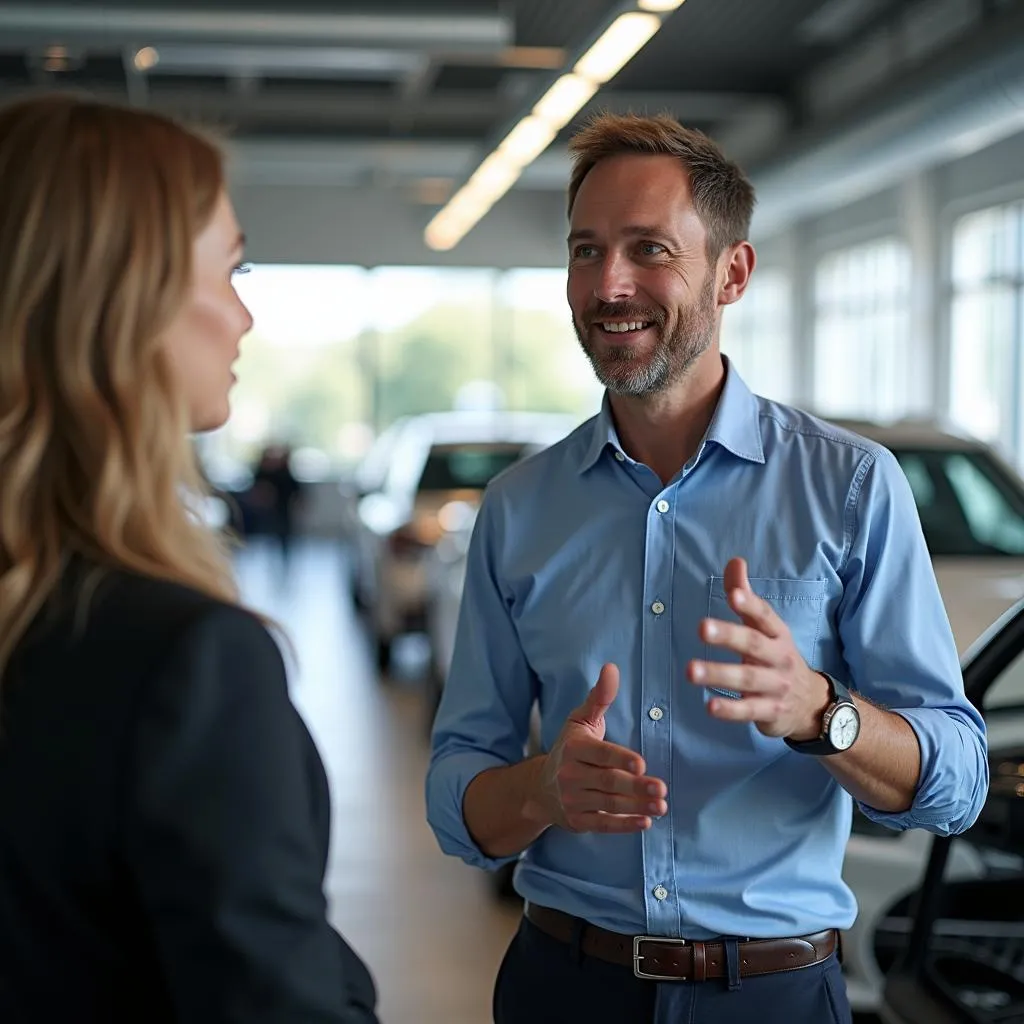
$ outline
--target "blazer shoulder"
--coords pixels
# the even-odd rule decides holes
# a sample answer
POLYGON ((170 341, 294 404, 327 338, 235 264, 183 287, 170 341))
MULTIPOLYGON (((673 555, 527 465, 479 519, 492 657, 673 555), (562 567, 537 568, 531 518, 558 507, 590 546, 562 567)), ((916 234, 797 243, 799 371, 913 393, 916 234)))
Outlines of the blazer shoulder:
POLYGON ((118 569, 95 574, 86 569, 66 578, 58 595, 34 625, 22 649, 38 672, 62 664, 75 664, 77 672, 109 671, 124 679, 150 675, 175 650, 216 636, 229 647, 241 642, 271 654, 278 647, 264 623, 251 611, 183 584, 147 577, 118 569))

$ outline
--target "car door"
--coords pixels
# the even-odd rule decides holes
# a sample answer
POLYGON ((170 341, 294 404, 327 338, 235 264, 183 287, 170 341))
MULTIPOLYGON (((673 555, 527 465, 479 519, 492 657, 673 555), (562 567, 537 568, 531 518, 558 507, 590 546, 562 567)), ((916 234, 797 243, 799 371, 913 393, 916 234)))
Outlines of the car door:
POLYGON ((1024 1020, 1024 604, 1022 600, 980 638, 965 658, 964 677, 968 697, 984 714, 989 732, 990 792, 977 823, 962 836, 934 839, 913 915, 913 927, 903 954, 887 978, 879 1015, 885 1024, 1022 1024, 1024 1020), (986 865, 984 876, 967 880, 951 877, 948 866, 956 844, 970 844, 986 865))

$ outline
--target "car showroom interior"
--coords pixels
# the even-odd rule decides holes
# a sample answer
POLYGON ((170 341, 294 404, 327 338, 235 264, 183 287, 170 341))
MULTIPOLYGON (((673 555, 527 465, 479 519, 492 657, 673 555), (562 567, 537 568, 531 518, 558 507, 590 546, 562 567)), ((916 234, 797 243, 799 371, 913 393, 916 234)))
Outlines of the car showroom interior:
MULTIPOLYGON (((575 828, 545 820, 539 851, 467 858, 439 823, 440 779, 427 783, 441 740, 480 746, 480 767, 505 758, 482 748, 498 696, 467 677, 485 662, 533 687, 517 718, 522 761, 563 756, 564 699, 553 698, 555 650, 570 659, 582 628, 623 634, 614 575, 635 572, 645 631, 682 605, 652 591, 669 500, 709 487, 708 435, 676 479, 632 476, 636 534, 604 545, 588 525, 617 513, 597 489, 569 512, 586 474, 637 471, 644 459, 629 450, 579 451, 637 397, 601 377, 579 304, 625 302, 618 326, 599 332, 620 363, 675 316, 668 298, 690 283, 637 294, 666 245, 626 257, 595 228, 572 229, 580 211, 626 204, 626 193, 569 196, 576 133, 601 115, 663 119, 703 134, 749 182, 756 196, 748 237, 729 241, 750 273, 714 314, 713 368, 761 398, 767 464, 792 423, 837 439, 884 457, 910 534, 873 533, 865 549, 889 551, 886 581, 861 574, 890 609, 934 592, 934 604, 874 615, 863 645, 925 660, 931 642, 884 635, 936 621, 962 717, 984 732, 987 786, 961 827, 894 827, 832 783, 829 799, 842 807, 834 886, 853 911, 834 920, 842 979, 821 1024, 1024 1024, 1024 0, 180 0, 0 0, 0 107, 59 92, 171 118, 216 141, 245 250, 230 284, 249 313, 232 379, 229 416, 187 439, 206 485, 189 515, 227 548, 241 603, 278 627, 290 702, 312 737, 330 788, 330 845, 322 884, 327 918, 374 978, 377 1020, 393 1024, 542 1024, 494 994, 529 902, 558 888, 575 828), (542 643, 537 607, 565 611, 542 643), (531 516, 512 522, 513 487, 531 516), (486 616, 501 616, 505 633, 481 631, 486 616), (659 312, 629 314, 639 300, 659 312)), ((706 528, 748 536, 752 589, 785 617, 812 582, 764 562, 757 545, 825 482, 809 454, 803 471, 761 505, 716 507, 706 528), (757 587, 757 574, 793 585, 790 605, 757 587)), ((644 869, 615 888, 703 970, 704 933, 687 952, 687 895, 644 869)), ((608 733, 654 762, 661 707, 643 704, 624 676, 608 733)), ((693 1015, 635 1017, 635 1024, 798 1019, 701 1015, 701 985, 727 994, 725 980, 645 981, 637 945, 614 968, 631 984, 694 994, 693 1015)), ((823 519, 819 558, 843 535, 857 553, 868 512, 842 499, 823 519)), ((4 786, 7 721, 0 713, 0 874, 18 846, 4 786)), ((203 1021, 364 1021, 372 1018, 214 1010, 203 1021)), ((763 757, 804 764, 777 733, 734 722, 763 757)), ((7 466, 8 360, 0 289, 0 466, 7 466)), ((593 892, 611 932, 611 898, 581 854, 574 894, 593 892)), ((804 934, 782 909, 774 933, 710 927, 748 941, 804 934)), ((657 824, 643 839, 589 835, 579 851, 633 841, 652 860, 657 824)), ((812 639, 857 609, 829 597, 812 639)), ((14 969, 11 1023, 57 1020, 20 1003, 14 969)), ((742 840, 742 821, 727 835, 701 834, 701 853, 742 840)), ((830 682, 844 662, 816 665, 796 637, 810 674, 830 682)), ((0 267, 6 219, 20 200, 0 193, 0 267)), ((740 578, 723 563, 705 573, 725 588, 740 578)), ((0 511, 0 607, 9 549, 0 511)), ((661 665, 662 648, 644 638, 644 666, 661 665)), ((823 587, 846 585, 839 570, 813 574, 823 587)), ((646 212, 656 200, 641 190, 630 201, 646 212)), ((584 1012, 543 1019, 602 1023, 584 1012)), ((788 891, 798 923, 805 895, 788 891)))

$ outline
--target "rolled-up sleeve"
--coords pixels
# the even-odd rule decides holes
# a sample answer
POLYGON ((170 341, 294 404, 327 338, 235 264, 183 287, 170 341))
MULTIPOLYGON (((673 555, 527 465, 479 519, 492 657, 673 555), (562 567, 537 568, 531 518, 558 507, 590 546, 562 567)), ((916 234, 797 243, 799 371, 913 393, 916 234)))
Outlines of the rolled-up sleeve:
POLYGON ((845 593, 838 610, 838 626, 852 686, 870 700, 903 716, 916 733, 921 755, 921 775, 912 808, 902 813, 886 813, 861 804, 861 809, 871 820, 896 830, 922 828, 940 835, 957 834, 972 826, 981 811, 990 782, 984 719, 965 697, 961 670, 954 640, 908 482, 895 457, 884 449, 866 456, 856 476, 847 506, 849 548, 841 573, 845 593))
POLYGON ((431 760, 426 779, 427 818, 443 851, 475 866, 491 870, 517 858, 493 859, 483 854, 466 828, 463 813, 463 798, 472 779, 485 770, 517 763, 524 759, 529 732, 530 713, 537 691, 536 680, 521 647, 510 612, 511 598, 503 590, 499 568, 502 537, 500 496, 493 487, 486 492, 471 539, 452 662, 433 730, 431 760))

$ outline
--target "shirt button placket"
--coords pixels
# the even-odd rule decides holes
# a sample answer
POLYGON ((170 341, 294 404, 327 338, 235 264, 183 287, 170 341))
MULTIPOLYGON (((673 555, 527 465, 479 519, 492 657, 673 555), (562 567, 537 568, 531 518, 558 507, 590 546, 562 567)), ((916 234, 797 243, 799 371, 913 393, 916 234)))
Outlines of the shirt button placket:
MULTIPOLYGON (((648 655, 645 659, 643 694, 648 722, 644 742, 644 751, 650 774, 668 781, 671 774, 671 729, 669 725, 667 696, 664 692, 666 680, 671 679, 671 623, 666 615, 668 598, 663 596, 672 592, 672 504, 664 497, 659 497, 649 508, 648 530, 652 541, 647 583, 650 619, 649 626, 648 655)), ((676 914, 671 889, 674 883, 670 819, 666 816, 654 819, 654 826, 645 832, 643 839, 649 927, 660 933, 675 926, 676 914)))

